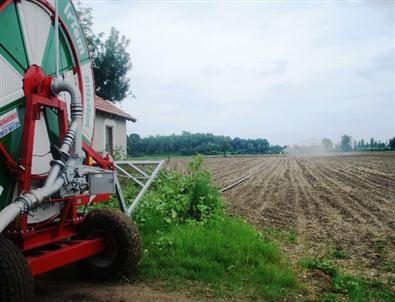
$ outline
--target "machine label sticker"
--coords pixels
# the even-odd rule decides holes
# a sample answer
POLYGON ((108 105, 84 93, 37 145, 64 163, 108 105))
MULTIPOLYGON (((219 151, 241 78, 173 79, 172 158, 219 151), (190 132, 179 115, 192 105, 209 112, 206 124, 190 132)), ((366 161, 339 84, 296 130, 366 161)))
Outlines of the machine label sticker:
POLYGON ((18 115, 16 108, 14 108, 14 109, 0 116, 0 138, 1 138, 18 128, 20 127, 20 123, 18 115))

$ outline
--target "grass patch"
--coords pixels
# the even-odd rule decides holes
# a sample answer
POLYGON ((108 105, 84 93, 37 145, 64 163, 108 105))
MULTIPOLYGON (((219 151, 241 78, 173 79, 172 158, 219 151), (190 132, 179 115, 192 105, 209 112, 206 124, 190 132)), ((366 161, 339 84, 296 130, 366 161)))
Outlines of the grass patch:
POLYGON ((351 256, 345 251, 341 249, 334 247, 333 247, 329 249, 328 256, 332 258, 339 259, 351 259, 351 256))
POLYGON ((350 275, 341 273, 331 259, 314 259, 306 258, 299 261, 299 264, 306 269, 322 271, 324 273, 330 278, 331 285, 329 290, 322 294, 321 299, 323 301, 353 301, 357 302, 368 301, 395 301, 395 295, 388 285, 380 281, 374 279, 350 275))
POLYGON ((262 231, 262 233, 265 239, 278 241, 287 244, 297 244, 297 235, 296 231, 293 227, 288 231, 276 228, 270 227, 268 227, 262 231))
MULTIPOLYGON (((225 215, 222 197, 212 185, 210 174, 202 168, 203 157, 198 156, 189 166, 189 173, 183 174, 173 171, 162 171, 152 188, 145 196, 139 206, 134 218, 139 226, 144 245, 144 253, 137 278, 141 280, 157 282, 170 289, 184 289, 202 294, 208 294, 215 297, 245 299, 261 299, 273 301, 282 300, 300 291, 299 282, 278 248, 250 225, 238 218, 225 215)), ((135 194, 135 189, 131 187, 127 190, 126 196, 135 194)), ((290 241, 296 240, 292 234, 290 241)))
POLYGON ((145 247, 145 252, 140 269, 140 277, 146 280, 164 279, 168 286, 175 287, 183 284, 185 280, 193 280, 210 287, 212 293, 216 296, 225 297, 229 296, 240 297, 260 297, 272 300, 276 300, 286 296, 298 289, 298 282, 293 273, 284 261, 278 249, 272 244, 262 240, 253 228, 241 220, 235 218, 225 217, 221 219, 214 219, 203 225, 181 224, 171 226, 164 232, 157 232, 149 234, 143 236, 145 247))

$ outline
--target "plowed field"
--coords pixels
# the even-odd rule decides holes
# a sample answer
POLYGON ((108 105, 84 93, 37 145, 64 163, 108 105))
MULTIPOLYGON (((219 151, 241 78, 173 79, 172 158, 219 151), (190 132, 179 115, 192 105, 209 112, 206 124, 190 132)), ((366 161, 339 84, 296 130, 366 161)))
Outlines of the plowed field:
MULTIPOLYGON (((376 278, 384 281, 395 280, 395 153, 366 153, 368 154, 306 157, 282 156, 262 156, 217 158, 206 158, 205 164, 212 173, 214 181, 220 189, 226 187, 252 172, 257 172, 252 176, 224 193, 229 211, 245 217, 259 229, 264 231, 270 229, 290 231, 296 234, 296 240, 289 244, 279 241, 280 245, 294 263, 304 257, 318 258, 324 256, 330 248, 336 247, 350 255, 350 259, 338 260, 340 268, 349 272, 376 278)), ((65 269, 59 273, 55 272, 38 280, 38 291, 35 301, 194 301, 190 296, 180 293, 168 293, 150 288, 143 285, 116 285, 85 282, 76 272, 65 269), (63 277, 52 277, 56 273, 63 277)), ((300 271, 301 277, 310 288, 313 297, 307 301, 316 301, 329 281, 325 275, 300 271)), ((190 158, 170 160, 168 169, 185 170, 190 158)), ((294 297, 297 302, 306 300, 302 297, 294 297)))
MULTIPOLYGON (((255 175, 224 193, 229 206, 229 211, 240 214, 260 229, 272 228, 295 231, 302 244, 289 248, 288 252, 296 259, 305 256, 321 256, 332 246, 346 251, 353 259, 352 266, 367 270, 366 274, 378 276, 393 271, 395 264, 395 153, 367 153, 365 154, 325 156, 290 156, 284 155, 276 156, 213 158, 206 159, 206 165, 212 172, 214 180, 218 187, 223 188, 255 170, 260 169, 255 175), (383 262, 392 264, 382 270, 378 269, 383 262)), ((177 162, 176 166, 186 165, 183 159, 177 162)))

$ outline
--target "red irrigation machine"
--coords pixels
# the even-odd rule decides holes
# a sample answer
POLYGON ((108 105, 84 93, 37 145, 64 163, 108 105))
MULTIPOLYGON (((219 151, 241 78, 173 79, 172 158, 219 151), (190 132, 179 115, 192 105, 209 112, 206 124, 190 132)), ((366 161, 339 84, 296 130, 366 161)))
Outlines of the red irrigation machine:
POLYGON ((0 233, 0 301, 30 301, 33 291, 33 277, 73 262, 86 273, 96 278, 109 280, 130 274, 135 270, 141 256, 141 243, 138 229, 129 217, 159 170, 163 162, 149 161, 134 161, 114 162, 109 154, 100 154, 92 149, 95 116, 94 93, 94 83, 91 60, 80 22, 71 0, 0 0, 0 233), (120 176, 126 177, 141 186, 141 191, 130 206, 124 200, 117 176, 116 169, 120 176), (102 207, 89 211, 91 204, 109 201, 114 194, 118 197, 121 210, 102 207), (138 175, 131 173, 129 169, 134 169, 138 175))

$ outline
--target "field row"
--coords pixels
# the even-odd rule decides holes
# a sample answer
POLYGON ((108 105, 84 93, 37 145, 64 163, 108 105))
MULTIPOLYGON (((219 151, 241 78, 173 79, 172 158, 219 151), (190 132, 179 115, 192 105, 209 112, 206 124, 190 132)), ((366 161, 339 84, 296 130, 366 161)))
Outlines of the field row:
MULTIPOLYGON (((330 242, 338 247, 346 249, 368 265, 375 265, 375 246, 382 241, 395 247, 395 155, 391 152, 365 155, 307 157, 303 156, 271 156, 228 158, 208 158, 205 165, 211 170, 215 183, 221 188, 232 183, 257 168, 263 167, 259 173, 224 194, 230 205, 230 210, 243 216, 260 228, 273 227, 284 229, 292 229, 318 245, 322 242, 330 242)), ((388 257, 395 260, 395 255, 390 251, 388 257)))

